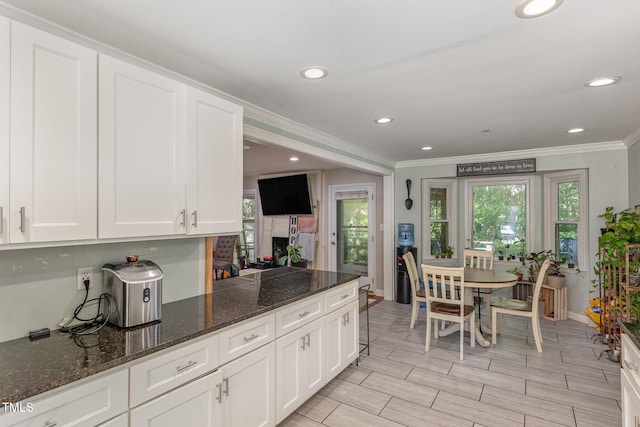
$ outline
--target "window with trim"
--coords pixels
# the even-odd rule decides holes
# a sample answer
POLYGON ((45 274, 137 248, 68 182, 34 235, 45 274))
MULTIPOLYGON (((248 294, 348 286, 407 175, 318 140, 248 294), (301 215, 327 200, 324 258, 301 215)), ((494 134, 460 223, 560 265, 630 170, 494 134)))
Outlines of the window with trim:
POLYGON ((251 191, 247 191, 243 194, 242 213, 243 226, 239 238, 239 256, 245 256, 249 260, 255 260, 255 248, 256 224, 256 190, 251 191))
POLYGON ((585 235, 586 231, 586 193, 587 178, 585 170, 577 170, 545 175, 545 204, 548 208, 549 215, 545 217, 546 240, 557 256, 556 258, 564 261, 568 264, 579 264, 587 262, 585 256, 587 239, 585 235))
POLYGON ((424 250, 423 257, 433 257, 441 254, 446 247, 455 245, 456 239, 456 198, 455 191, 457 182, 454 180, 423 180, 423 198, 425 205, 423 209, 425 216, 423 220, 424 237, 423 246, 424 250))
POLYGON ((531 183, 531 178, 518 178, 511 177, 471 180, 467 181, 467 203, 468 213, 466 246, 476 249, 485 250, 494 250, 500 255, 518 257, 527 252, 526 239, 529 221, 529 198, 531 183))

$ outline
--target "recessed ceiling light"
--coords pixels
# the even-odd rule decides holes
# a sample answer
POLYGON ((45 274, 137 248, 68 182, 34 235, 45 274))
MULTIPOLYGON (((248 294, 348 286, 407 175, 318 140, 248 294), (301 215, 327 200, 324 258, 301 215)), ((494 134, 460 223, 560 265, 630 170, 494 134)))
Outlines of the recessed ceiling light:
POLYGON ((574 128, 567 131, 567 132, 571 134, 576 133, 580 133, 585 131, 585 129, 583 128, 574 128))
POLYGON ((592 80, 585 83, 585 86, 590 87, 599 87, 614 84, 620 81, 622 79, 618 76, 606 76, 604 77, 600 77, 592 80))
POLYGON ((302 69, 300 73, 302 77, 313 80, 318 79, 322 79, 328 75, 328 71, 326 68, 319 66, 309 66, 302 69))
POLYGON ((552 11, 558 7, 563 3, 563 0, 526 0, 516 8, 516 15, 521 18, 533 18, 541 16, 546 14, 552 11))
POLYGON ((428 146, 424 146, 420 148, 422 149, 421 150, 425 151, 432 150, 432 147, 428 146))
POLYGON ((382 118, 377 118, 373 121, 378 124, 386 124, 391 123, 394 119, 390 117, 380 117, 382 118))
POLYGON ((295 162, 299 160, 299 158, 295 156, 293 156, 289 158, 290 161, 295 162))

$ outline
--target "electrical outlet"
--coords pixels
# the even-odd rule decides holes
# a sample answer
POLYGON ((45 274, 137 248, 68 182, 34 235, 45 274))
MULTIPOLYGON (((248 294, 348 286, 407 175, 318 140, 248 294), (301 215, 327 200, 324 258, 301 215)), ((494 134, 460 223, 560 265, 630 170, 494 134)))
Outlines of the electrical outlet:
POLYGON ((83 267, 77 269, 77 291, 84 291, 85 289, 84 281, 88 279, 89 281, 89 288, 92 288, 94 286, 93 273, 93 267, 83 267))

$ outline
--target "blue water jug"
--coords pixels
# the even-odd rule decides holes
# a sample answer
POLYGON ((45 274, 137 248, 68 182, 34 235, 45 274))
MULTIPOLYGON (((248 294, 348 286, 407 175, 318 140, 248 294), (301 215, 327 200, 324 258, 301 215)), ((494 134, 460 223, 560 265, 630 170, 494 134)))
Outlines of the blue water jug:
POLYGON ((414 245, 414 223, 398 223, 398 246, 411 247, 414 245))

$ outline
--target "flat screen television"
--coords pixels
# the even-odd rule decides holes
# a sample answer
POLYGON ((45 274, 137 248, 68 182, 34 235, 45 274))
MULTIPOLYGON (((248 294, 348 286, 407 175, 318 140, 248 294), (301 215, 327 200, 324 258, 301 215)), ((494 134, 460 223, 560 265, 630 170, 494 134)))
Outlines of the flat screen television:
POLYGON ((259 179, 258 184, 263 215, 312 215, 313 213, 308 181, 306 174, 300 174, 271 178, 259 179))

